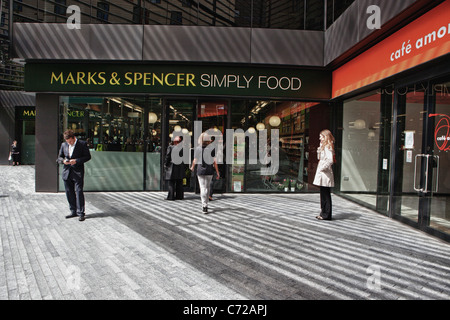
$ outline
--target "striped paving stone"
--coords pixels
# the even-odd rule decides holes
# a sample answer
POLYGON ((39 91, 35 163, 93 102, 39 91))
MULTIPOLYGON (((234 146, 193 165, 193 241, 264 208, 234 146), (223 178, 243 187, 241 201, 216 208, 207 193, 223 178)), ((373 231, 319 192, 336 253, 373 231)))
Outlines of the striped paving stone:
POLYGON ((116 299, 182 300, 187 299, 223 300, 260 299, 450 299, 450 245, 438 239, 341 198, 333 195, 334 221, 316 221, 320 197, 316 194, 231 194, 217 195, 216 200, 210 203, 210 214, 202 215, 199 194, 187 193, 184 201, 165 201, 165 192, 144 192, 86 193, 87 216, 84 222, 63 217, 69 212, 64 193, 34 193, 34 168, 30 166, 0 166, 0 299, 65 299, 69 300, 116 299))
POLYGON ((211 203, 211 214, 205 216, 199 212, 200 203, 197 195, 189 194, 184 202, 164 202, 165 193, 125 193, 118 195, 105 193, 96 195, 98 201, 112 204, 106 211, 116 212, 116 218, 145 236, 175 252, 178 256, 238 291, 250 294, 250 298, 324 298, 328 296, 345 299, 444 299, 449 297, 449 245, 411 228, 335 196, 335 221, 318 223, 314 218, 318 201, 318 195, 225 195, 211 203), (371 274, 380 271, 381 288, 370 287, 371 274), (116 209, 120 203, 127 203, 127 209, 116 209))

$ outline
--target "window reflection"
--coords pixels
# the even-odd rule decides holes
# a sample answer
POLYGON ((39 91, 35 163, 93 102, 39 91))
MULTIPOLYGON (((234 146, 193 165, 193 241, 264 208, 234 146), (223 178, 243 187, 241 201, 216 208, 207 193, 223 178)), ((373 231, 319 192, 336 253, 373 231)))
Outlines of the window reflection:
POLYGON ((160 190, 161 118, 162 107, 160 98, 138 97, 87 97, 65 96, 60 98, 60 139, 62 143, 62 133, 67 129, 72 129, 78 138, 87 141, 93 158, 86 166, 85 191, 117 191, 160 190))
POLYGON ((439 83, 433 86, 433 90, 436 98, 436 113, 434 135, 435 135, 434 144, 434 157, 437 161, 436 166, 440 168, 435 169, 435 174, 433 178, 436 180, 434 184, 434 191, 431 203, 431 213, 430 226, 446 233, 450 233, 450 173, 448 169, 450 166, 450 114, 450 82, 448 82, 439 83))
POLYGON ((65 23, 67 19, 66 10, 71 4, 79 7, 81 11, 81 24, 99 23, 130 24, 166 25, 170 24, 183 25, 242 27, 311 30, 324 30, 325 13, 328 28, 355 0, 262 0, 208 1, 174 0, 144 0, 136 1, 120 0, 96 1, 74 0, 70 1, 60 0, 29 0, 25 3, 21 0, 13 0, 14 22, 30 22, 65 23), (42 10, 45 6, 46 10, 42 10))
POLYGON ((61 97, 61 133, 66 129, 72 129, 79 138, 87 141, 91 149, 98 151, 137 152, 142 152, 145 144, 148 152, 159 152, 161 145, 161 103, 159 99, 108 97, 61 97))
MULTIPOLYGON (((377 93, 370 93, 363 96, 352 99, 344 102, 343 115, 342 162, 340 190, 355 201, 360 202, 375 208, 377 199, 377 181, 379 169, 380 135, 382 128, 380 108, 381 98, 381 94, 377 93)), ((383 170, 387 170, 386 166, 383 170)))
MULTIPOLYGON (((232 105, 232 120, 231 125, 233 130, 243 129, 246 133, 245 146, 239 146, 239 139, 235 139, 235 160, 244 149, 246 153, 245 163, 233 163, 231 170, 230 189, 235 192, 241 190, 249 191, 284 192, 305 192, 313 189, 312 180, 318 163, 316 151, 319 144, 318 137, 320 131, 330 126, 330 110, 328 104, 306 102, 250 100, 241 102, 236 101, 232 105), (272 151, 278 152, 279 158, 278 170, 272 174, 261 174, 263 170, 271 167, 272 163, 267 163, 258 153, 258 160, 256 164, 249 161, 250 144, 252 140, 251 135, 256 135, 259 144, 259 136, 264 132, 261 130, 267 130, 267 153, 266 157, 270 159, 272 151), (277 144, 273 146, 272 134, 274 129, 279 130, 279 136, 277 144)), ((262 149, 260 144, 258 150, 262 149)))

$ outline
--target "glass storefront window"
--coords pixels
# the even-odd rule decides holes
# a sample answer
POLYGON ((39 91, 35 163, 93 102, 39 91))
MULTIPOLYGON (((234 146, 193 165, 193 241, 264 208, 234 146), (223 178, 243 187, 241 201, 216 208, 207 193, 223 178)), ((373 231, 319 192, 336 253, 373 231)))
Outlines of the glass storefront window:
MULTIPOLYGON (((65 96, 60 98, 60 140, 63 141, 62 134, 67 129, 72 129, 78 138, 87 141, 93 158, 86 164, 85 191, 121 191, 160 190, 161 115, 162 108, 160 99, 143 97, 83 97, 65 96), (146 165, 144 171, 144 161, 146 165)), ((59 190, 63 189, 62 182, 59 190)))
MULTIPOLYGON (((195 145, 194 140, 194 120, 195 100, 187 99, 189 100, 173 100, 171 99, 166 101, 166 112, 168 112, 168 131, 169 139, 168 137, 169 144, 173 141, 174 135, 182 135, 191 139, 190 144, 191 148, 195 145)), ((186 191, 194 189, 196 181, 192 178, 192 174, 189 168, 189 164, 184 164, 185 174, 185 178, 183 182, 184 187, 188 187, 186 191)))
POLYGON ((68 15, 66 11, 71 4, 80 7, 82 24, 101 23, 126 24, 165 25, 173 24, 182 25, 267 28, 308 30, 324 30, 324 20, 326 17, 329 27, 355 0, 293 0, 267 0, 209 1, 193 2, 189 0, 141 0, 136 2, 125 0, 94 1, 76 0, 69 1, 61 0, 29 0, 25 2, 18 0, 14 0, 14 22, 29 22, 66 23, 68 15))
MULTIPOLYGON (((344 102, 343 111, 342 157, 342 164, 340 182, 340 192, 358 202, 363 203, 371 207, 376 208, 379 167, 380 135, 382 129, 381 112, 380 114, 381 97, 381 93, 369 93, 369 94, 349 100, 344 102)), ((386 158, 383 170, 388 170, 386 158)))
POLYGON ((253 192, 305 192, 316 189, 312 184, 316 168, 318 163, 316 150, 319 145, 319 132, 330 127, 330 108, 328 104, 286 101, 267 101, 250 100, 232 102, 232 117, 231 126, 233 130, 242 129, 246 134, 245 139, 235 139, 235 159, 243 159, 238 157, 240 152, 246 152, 245 163, 234 162, 231 168, 230 190, 236 192, 242 191, 253 192), (278 170, 272 174, 261 174, 263 169, 270 167, 271 163, 266 164, 259 154, 257 163, 250 163, 249 157, 251 138, 252 133, 256 136, 255 140, 259 142, 263 130, 267 130, 267 157, 271 156, 270 151, 277 150, 279 157, 278 170), (277 129, 279 137, 277 145, 273 146, 272 129, 277 129), (245 145, 240 145, 239 141, 245 141, 245 145))
POLYGON ((405 109, 398 117, 397 121, 398 125, 402 132, 401 137, 403 155, 403 169, 401 173, 401 185, 402 187, 400 211, 396 211, 397 214, 416 222, 418 221, 418 215, 419 199, 415 190, 415 179, 417 179, 415 172, 417 165, 417 161, 422 161, 418 157, 416 160, 416 156, 422 153, 423 129, 426 118, 424 115, 425 89, 421 89, 417 90, 415 87, 405 94, 405 109))
POLYGON ((222 193, 226 191, 226 184, 225 182, 227 178, 225 155, 226 138, 226 132, 228 120, 229 108, 227 100, 213 99, 203 99, 198 101, 196 114, 197 114, 198 121, 201 121, 202 127, 202 131, 213 130, 214 139, 218 138, 217 144, 221 147, 217 151, 218 167, 221 179, 216 179, 216 175, 213 175, 212 187, 215 193, 222 193))
MULTIPOLYGON (((245 154, 245 142, 243 146, 235 133, 233 136, 233 163, 228 163, 229 173, 229 190, 232 192, 243 192, 246 186, 245 183, 245 161, 240 161, 243 157, 245 160, 245 155, 241 155, 243 151, 245 154)), ((239 129, 245 132, 247 128, 246 127, 247 101, 243 100, 233 100, 231 103, 231 128, 235 131, 239 129)), ((230 140, 226 142, 231 143, 230 140)))
POLYGON ((450 165, 450 99, 449 82, 442 81, 437 83, 427 82, 417 83, 397 90, 398 101, 397 132, 399 149, 395 171, 394 195, 393 199, 394 205, 394 214, 422 228, 431 228, 448 234, 450 230, 450 209, 448 197, 450 190, 450 176, 447 169, 450 165))
MULTIPOLYGON (((123 191, 158 190, 165 187, 161 180, 161 154, 172 140, 174 134, 179 133, 191 138, 191 149, 195 146, 195 121, 201 121, 201 132, 211 129, 222 132, 223 151, 222 156, 223 163, 218 165, 222 178, 214 183, 214 192, 299 192, 318 191, 312 184, 318 162, 316 151, 319 144, 319 132, 330 127, 331 109, 328 103, 317 103, 286 101, 252 100, 151 98, 143 96, 125 97, 92 97, 64 96, 60 99, 60 136, 68 128, 74 130, 78 138, 88 141, 93 159, 86 164, 85 191, 123 191), (233 161, 228 163, 226 145, 232 143, 233 161), (233 141, 227 141, 227 129, 233 130, 234 136, 233 141), (272 162, 272 152, 278 152, 278 164, 272 162)), ((186 191, 196 191, 196 180, 192 176, 187 163, 185 185, 186 191)), ((60 191, 64 190, 61 182, 60 191)))
POLYGON ((304 183, 305 165, 305 148, 307 149, 306 139, 309 139, 305 122, 306 115, 309 111, 306 107, 306 103, 296 102, 264 101, 252 101, 249 107, 248 124, 248 128, 249 132, 255 132, 258 136, 262 130, 267 130, 267 152, 270 153, 273 148, 278 148, 279 160, 278 172, 272 175, 260 175, 261 170, 265 165, 259 161, 258 164, 248 164, 246 170, 247 191, 265 191, 272 192, 276 191, 285 192, 294 192, 308 189, 304 183), (279 139, 278 146, 272 146, 272 129, 279 129, 279 139), (297 122, 299 123, 302 116, 304 127, 296 126, 297 122))
POLYGON ((450 166, 450 81, 435 84, 433 87, 433 92, 435 95, 436 106, 434 120, 434 154, 436 170, 434 176, 430 214, 430 226, 445 233, 450 233, 450 173, 448 169, 450 166))

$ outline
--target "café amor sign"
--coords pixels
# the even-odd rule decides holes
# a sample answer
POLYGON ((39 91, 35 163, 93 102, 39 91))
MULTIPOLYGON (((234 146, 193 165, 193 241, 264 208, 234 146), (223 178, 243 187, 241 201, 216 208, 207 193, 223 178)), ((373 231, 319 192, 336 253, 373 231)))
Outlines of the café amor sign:
POLYGON ((293 69, 250 67, 210 66, 203 65, 151 64, 94 64, 90 63, 76 64, 27 63, 25 69, 25 90, 33 92, 78 92, 127 93, 172 94, 268 97, 321 99, 329 99, 331 95, 331 74, 325 71, 305 69, 293 69))

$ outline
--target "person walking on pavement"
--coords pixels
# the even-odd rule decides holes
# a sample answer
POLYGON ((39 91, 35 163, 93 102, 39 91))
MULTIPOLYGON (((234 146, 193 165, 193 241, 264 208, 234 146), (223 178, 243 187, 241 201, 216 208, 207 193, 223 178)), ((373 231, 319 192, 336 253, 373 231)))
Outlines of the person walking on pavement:
POLYGON ((332 167, 334 163, 334 153, 335 155, 334 143, 335 139, 329 130, 324 130, 319 134, 320 145, 317 151, 318 159, 319 161, 313 184, 320 187, 321 214, 315 218, 322 220, 332 220, 332 209, 331 188, 334 187, 334 177, 332 167))
POLYGON ((10 156, 12 160, 13 164, 13 166, 19 165, 19 162, 20 152, 19 148, 17 144, 17 140, 14 140, 11 146, 10 156))
MULTIPOLYGON (((173 141, 173 144, 168 147, 164 162, 165 179, 168 181, 168 193, 167 200, 182 200, 184 197, 183 184, 183 180, 185 177, 185 167, 184 163, 175 164, 173 160, 173 155, 174 148, 182 142, 182 136, 176 136, 173 141)), ((179 156, 182 157, 182 154, 179 156)))
MULTIPOLYGON (((208 196, 209 201, 213 201, 213 195, 214 189, 214 185, 217 180, 215 176, 213 174, 213 178, 211 179, 209 195, 208 196)), ((215 136, 211 136, 211 140, 210 144, 211 143, 215 141, 215 136)))
POLYGON ((197 175, 199 183, 200 189, 200 194, 202 205, 202 212, 207 215, 208 212, 208 204, 211 182, 215 170, 217 175, 217 179, 220 179, 220 176, 217 163, 215 156, 214 149, 212 148, 208 148, 208 146, 211 142, 210 136, 205 132, 200 135, 198 142, 198 146, 194 152, 194 159, 191 167, 191 171, 194 171, 195 167, 197 168, 197 175))
POLYGON ((83 189, 84 181, 84 164, 91 159, 91 155, 87 143, 76 138, 74 133, 71 129, 64 132, 64 141, 61 145, 58 158, 58 162, 64 164, 62 175, 65 187, 66 195, 69 205, 71 213, 65 218, 79 217, 79 221, 85 221, 85 201, 83 189))

